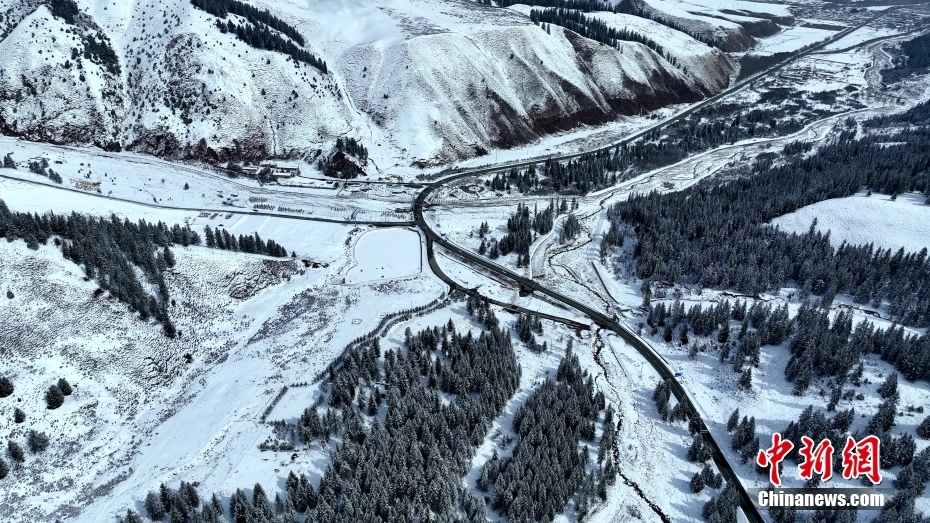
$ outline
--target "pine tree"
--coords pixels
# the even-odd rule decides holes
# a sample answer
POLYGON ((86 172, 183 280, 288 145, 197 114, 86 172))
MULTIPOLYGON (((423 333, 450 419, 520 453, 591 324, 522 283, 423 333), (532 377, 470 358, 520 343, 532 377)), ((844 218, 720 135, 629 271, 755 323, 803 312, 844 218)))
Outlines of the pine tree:
POLYGON ((738 384, 739 388, 746 391, 751 390, 752 386, 752 367, 747 367, 742 374, 738 380, 738 384))
POLYGON ((896 372, 892 372, 877 390, 882 399, 886 399, 896 395, 898 388, 898 375, 896 372))
POLYGON ((25 454, 21 446, 16 442, 10 439, 7 446, 8 452, 11 458, 15 462, 22 463, 25 459, 25 454))
POLYGON ((692 443, 689 447, 687 456, 690 461, 703 462, 710 459, 712 451, 706 443, 700 433, 695 433, 692 443))
POLYGON ((926 439, 930 439, 930 414, 917 426, 915 433, 920 437, 926 439))
POLYGON ((883 433, 889 431, 894 425, 897 411, 898 395, 897 394, 885 400, 879 407, 876 413, 870 420, 867 426, 867 431, 871 433, 883 433))
POLYGON ((213 231, 209 226, 205 226, 204 230, 205 236, 206 246, 210 248, 216 248, 218 247, 213 231))
POLYGON ((245 494, 241 489, 237 489, 235 493, 230 500, 230 513, 233 523, 251 523, 249 520, 249 515, 251 511, 251 506, 245 494))
POLYGON ((916 451, 916 442, 911 434, 905 433, 897 440, 896 444, 897 464, 903 466, 909 465, 913 459, 916 451))
POLYGON ((827 410, 831 412, 835 411, 838 404, 841 398, 841 394, 842 390, 841 386, 837 386, 832 389, 831 393, 831 397, 829 401, 827 406, 827 410))
POLYGON ((737 407, 731 414, 727 422, 726 428, 727 432, 733 432, 739 422, 739 410, 737 407))
POLYGON ((693 476, 690 482, 690 488, 693 493, 699 493, 704 489, 705 483, 701 472, 699 471, 693 476))
POLYGON ((73 390, 71 386, 67 380, 63 378, 60 378, 57 384, 58 387, 61 391, 63 395, 68 396, 72 394, 73 390))
POLYGON ((11 380, 6 376, 0 376, 0 398, 5 398, 13 394, 14 390, 14 386, 11 380))
POLYGON ((30 430, 27 437, 27 444, 31 453, 35 454, 45 451, 49 445, 49 437, 44 433, 33 430, 30 430))
POLYGON ((705 464, 701 471, 700 471, 702 479, 705 485, 712 485, 714 481, 714 477, 715 475, 713 469, 709 464, 705 463, 705 464))
POLYGON ((1 456, 0 459, 0 480, 4 479, 9 473, 9 466, 6 462, 1 456))
POLYGON ((18 407, 14 408, 14 422, 17 423, 21 423, 25 421, 26 417, 26 416, 25 412, 18 407))
POLYGON ((155 521, 160 521, 166 514, 166 510, 159 494, 153 492, 149 492, 145 500, 144 505, 149 518, 155 521))
POLYGON ((53 410, 58 408, 63 405, 64 401, 64 395, 61 390, 57 385, 52 385, 47 391, 45 397, 48 409, 53 410))
POLYGON ((253 523, 274 523, 274 511, 263 489, 260 484, 256 483, 253 489, 252 518, 253 523))
POLYGON ((166 245, 163 250, 163 257, 168 268, 173 268, 176 263, 175 258, 172 251, 166 245))

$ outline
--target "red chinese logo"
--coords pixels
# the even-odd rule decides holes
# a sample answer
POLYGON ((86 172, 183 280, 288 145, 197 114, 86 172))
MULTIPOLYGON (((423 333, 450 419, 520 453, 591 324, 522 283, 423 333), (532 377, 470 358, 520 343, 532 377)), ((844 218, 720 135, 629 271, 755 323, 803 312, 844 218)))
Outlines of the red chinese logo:
MULTIPOLYGON (((873 484, 879 484, 882 480, 880 470, 880 439, 872 434, 858 441, 849 436, 842 452, 843 478, 847 480, 867 476, 873 484)), ((802 445, 798 452, 805 459, 799 466, 800 478, 810 480, 816 472, 825 482, 833 476, 833 464, 834 448, 832 442, 825 438, 815 445, 814 440, 806 436, 801 436, 802 445)), ((769 467, 770 482, 777 487, 781 486, 778 466, 794 448, 794 443, 783 438, 780 433, 772 433, 772 447, 759 450, 756 461, 759 467, 769 467)))
POLYGON ((823 439, 815 448, 813 440, 805 435, 801 438, 803 445, 799 451, 804 458, 804 462, 799 465, 800 475, 802 479, 812 479, 814 472, 818 473, 824 481, 829 480, 832 476, 832 460, 834 449, 829 439, 823 439))
POLYGON ((858 478, 860 475, 864 475, 870 479, 873 484, 879 484, 882 480, 879 468, 880 439, 876 436, 872 435, 864 438, 857 443, 853 437, 848 437, 846 444, 842 452, 843 476, 846 479, 858 478))
POLYGON ((773 433, 772 440, 772 447, 766 450, 760 449, 757 458, 756 463, 761 467, 769 466, 770 481, 775 486, 781 486, 781 482, 778 470, 778 465, 795 446, 790 440, 783 440, 780 433, 773 433))

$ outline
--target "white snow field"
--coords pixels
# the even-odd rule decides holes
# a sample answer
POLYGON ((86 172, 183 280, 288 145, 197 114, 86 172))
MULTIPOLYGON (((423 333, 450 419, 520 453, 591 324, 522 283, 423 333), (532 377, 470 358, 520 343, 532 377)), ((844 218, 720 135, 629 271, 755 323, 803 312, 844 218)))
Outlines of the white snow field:
POLYGON ((365 233, 354 244, 354 258, 356 265, 349 270, 346 276, 346 283, 358 283, 366 281, 375 281, 416 275, 422 271, 423 260, 421 235, 417 230, 397 228, 371 230, 365 233))
POLYGON ((822 232, 830 231, 831 242, 837 246, 844 242, 855 245, 874 244, 877 248, 888 249, 894 252, 903 247, 906 252, 918 252, 922 249, 930 249, 930 207, 925 203, 926 197, 918 194, 903 194, 892 200, 889 195, 875 194, 868 196, 863 192, 850 197, 822 201, 774 219, 771 223, 788 232, 802 233, 807 231, 816 219, 816 229, 822 232))

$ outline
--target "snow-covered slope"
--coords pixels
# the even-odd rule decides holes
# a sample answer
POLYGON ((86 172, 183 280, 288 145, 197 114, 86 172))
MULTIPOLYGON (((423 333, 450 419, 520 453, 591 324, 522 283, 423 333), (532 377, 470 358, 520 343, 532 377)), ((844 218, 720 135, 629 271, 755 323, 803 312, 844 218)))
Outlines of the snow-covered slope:
POLYGON ((627 28, 640 34, 647 35, 654 40, 662 43, 665 53, 675 60, 675 65, 707 93, 715 93, 727 87, 730 75, 734 69, 733 61, 718 48, 709 46, 692 38, 686 34, 651 20, 630 15, 604 12, 591 15, 618 29, 627 28))
POLYGON ((777 23, 790 24, 793 20, 785 5, 773 6, 763 3, 740 1, 732 2, 716 0, 632 0, 636 4, 641 4, 651 17, 658 17, 685 28, 691 35, 698 35, 705 41, 715 41, 720 48, 728 52, 739 52, 749 50, 755 42, 754 37, 767 37, 775 34, 780 30, 777 23))
MULTIPOLYGON (((683 72, 647 48, 633 43, 618 51, 555 29, 548 34, 518 12, 454 0, 283 0, 249 0, 249 4, 269 11, 296 29, 307 42, 302 48, 327 62, 329 75, 278 52, 255 49, 216 27, 217 17, 194 7, 189 0, 141 0, 132 3, 78 0, 79 13, 67 20, 35 0, 0 0, 0 12, 5 13, 0 35, 0 126, 4 133, 62 144, 93 144, 110 149, 122 148, 168 157, 215 161, 279 156, 300 157, 331 146, 336 136, 354 136, 368 145, 374 165, 437 165, 482 154, 488 149, 526 143, 543 134, 587 123, 598 123, 674 103, 695 100, 726 85, 732 65, 723 54, 704 54, 704 66, 683 72)), ((228 14, 227 19, 243 24, 243 18, 228 14)))
POLYGON ((3 59, 0 69, 0 129, 3 133, 56 143, 91 143, 107 149, 117 148, 120 142, 120 130, 124 115, 124 86, 119 70, 100 61, 84 59, 80 50, 91 37, 97 43, 107 37, 90 19, 80 26, 67 24, 62 19, 53 17, 45 5, 40 5, 22 19, 0 43, 0 55, 3 59))

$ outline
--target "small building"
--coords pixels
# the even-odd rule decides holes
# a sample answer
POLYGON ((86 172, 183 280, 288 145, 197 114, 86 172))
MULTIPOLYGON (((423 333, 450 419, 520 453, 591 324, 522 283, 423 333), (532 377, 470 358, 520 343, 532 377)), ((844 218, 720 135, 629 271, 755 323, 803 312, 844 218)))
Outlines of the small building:
POLYGON ((300 174, 299 164, 287 162, 276 162, 272 163, 263 163, 261 167, 266 167, 271 169, 271 175, 276 178, 290 178, 300 174))

